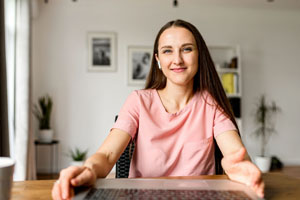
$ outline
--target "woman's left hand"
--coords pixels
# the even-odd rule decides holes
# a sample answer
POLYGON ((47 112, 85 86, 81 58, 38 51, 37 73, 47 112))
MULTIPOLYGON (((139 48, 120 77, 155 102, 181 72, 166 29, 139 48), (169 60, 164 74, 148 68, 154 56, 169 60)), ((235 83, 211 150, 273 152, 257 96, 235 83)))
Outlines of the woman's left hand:
POLYGON ((222 166, 228 176, 231 180, 239 182, 247 185, 251 187, 256 193, 259 197, 263 198, 264 196, 264 187, 265 185, 263 180, 262 179, 262 175, 260 170, 251 161, 247 160, 244 159, 246 153, 246 149, 243 147, 238 151, 229 155, 225 156, 222 160, 222 166))

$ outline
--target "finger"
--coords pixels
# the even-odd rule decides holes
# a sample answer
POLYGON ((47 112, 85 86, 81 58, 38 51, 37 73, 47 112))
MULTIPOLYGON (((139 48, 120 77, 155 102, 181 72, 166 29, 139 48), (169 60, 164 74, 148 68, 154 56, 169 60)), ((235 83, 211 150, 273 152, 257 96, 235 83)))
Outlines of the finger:
POLYGON ((71 192, 70 197, 72 199, 74 197, 75 193, 73 188, 71 188, 70 194, 71 192))
POLYGON ((71 184, 74 186, 86 185, 87 186, 92 185, 92 184, 96 178, 96 176, 93 171, 90 168, 86 168, 81 174, 71 180, 71 184))
POLYGON ((52 198, 56 200, 61 200, 62 199, 61 196, 61 192, 60 187, 58 183, 55 183, 52 190, 52 198))
POLYGON ((260 182, 256 184, 251 187, 259 197, 263 198, 264 196, 264 189, 265 185, 263 181, 260 182))
POLYGON ((85 168, 81 166, 79 167, 72 166, 66 169, 62 170, 61 175, 59 181, 60 179, 60 184, 61 188, 62 198, 65 199, 69 198, 70 194, 70 180, 74 177, 75 177, 82 172, 85 168))
POLYGON ((259 193, 261 198, 265 197, 264 196, 265 182, 264 184, 263 180, 259 187, 259 193))
POLYGON ((256 185, 250 188, 252 188, 252 189, 256 194, 258 196, 261 198, 265 197, 264 196, 264 191, 263 186, 256 185))
POLYGON ((72 200, 74 196, 74 192, 75 194, 74 189, 72 186, 70 189, 70 193, 68 198, 66 199, 62 199, 65 200, 72 200))
POLYGON ((256 184, 260 184, 262 181, 262 176, 261 172, 257 167, 257 166, 252 163, 251 164, 251 169, 252 167, 251 172, 251 183, 252 185, 256 184))
POLYGON ((256 192, 259 197, 263 198, 264 196, 264 190, 265 184, 263 181, 258 184, 257 185, 256 192))

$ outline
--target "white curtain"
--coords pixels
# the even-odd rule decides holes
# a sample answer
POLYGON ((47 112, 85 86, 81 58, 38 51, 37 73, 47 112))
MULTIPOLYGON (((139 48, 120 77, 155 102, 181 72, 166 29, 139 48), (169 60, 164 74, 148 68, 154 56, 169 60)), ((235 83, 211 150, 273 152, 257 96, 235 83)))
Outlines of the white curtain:
POLYGON ((13 56, 15 60, 14 65, 14 106, 14 142, 13 146, 14 150, 14 159, 16 160, 14 180, 36 179, 34 147, 33 134, 31 123, 31 98, 30 57, 30 43, 31 45, 30 36, 30 0, 15 0, 15 40, 13 45, 15 45, 15 55, 13 56))
POLYGON ((9 137, 9 145, 10 155, 13 159, 15 157, 14 150, 14 105, 15 99, 14 101, 15 76, 14 77, 15 70, 15 35, 15 0, 5 0, 5 10, 5 50, 6 56, 7 84, 7 88, 8 110, 8 115, 9 137))

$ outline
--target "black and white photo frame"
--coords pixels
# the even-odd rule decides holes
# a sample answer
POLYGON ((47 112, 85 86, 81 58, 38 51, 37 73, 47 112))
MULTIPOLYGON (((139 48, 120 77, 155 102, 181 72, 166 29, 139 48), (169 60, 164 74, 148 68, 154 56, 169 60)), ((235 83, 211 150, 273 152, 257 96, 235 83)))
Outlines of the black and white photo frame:
POLYGON ((129 46, 128 49, 128 84, 131 85, 137 85, 142 86, 140 85, 145 85, 146 79, 150 69, 152 57, 152 53, 153 49, 151 46, 129 46))
POLYGON ((117 37, 116 33, 112 32, 90 32, 92 33, 88 33, 88 70, 91 71, 116 71, 117 67, 117 37))

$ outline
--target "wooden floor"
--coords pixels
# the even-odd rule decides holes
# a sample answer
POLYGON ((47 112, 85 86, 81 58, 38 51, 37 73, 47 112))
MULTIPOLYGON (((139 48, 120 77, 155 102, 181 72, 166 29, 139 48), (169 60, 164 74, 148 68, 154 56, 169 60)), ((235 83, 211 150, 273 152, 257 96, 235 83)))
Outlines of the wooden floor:
MULTIPOLYGON (((300 179, 300 166, 287 166, 280 170, 279 170, 275 172, 280 172, 289 176, 300 179)), ((37 177, 38 180, 45 180, 54 179, 58 179, 59 175, 60 174, 38 174, 37 177)), ((111 173, 106 177, 109 178, 115 178, 115 173, 111 173)))

